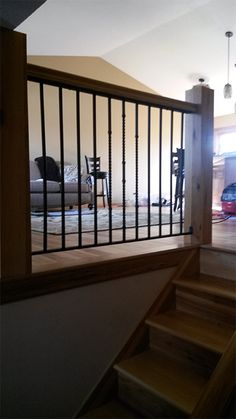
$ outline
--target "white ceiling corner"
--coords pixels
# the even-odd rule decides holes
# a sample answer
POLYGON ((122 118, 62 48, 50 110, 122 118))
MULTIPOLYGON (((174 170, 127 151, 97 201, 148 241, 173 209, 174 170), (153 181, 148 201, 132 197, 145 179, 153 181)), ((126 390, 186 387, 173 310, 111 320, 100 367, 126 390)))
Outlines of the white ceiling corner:
POLYGON ((16 29, 27 34, 29 55, 100 56, 117 67, 161 94, 179 99, 184 99, 185 91, 198 82, 198 78, 203 75, 209 84, 215 91, 215 115, 220 115, 233 113, 236 100, 236 69, 234 65, 236 61, 236 0, 99 0, 48 0, 16 29), (227 41, 224 35, 227 30, 232 30, 235 36, 231 38, 230 80, 233 87, 233 99, 223 100, 223 87, 226 82, 227 41))

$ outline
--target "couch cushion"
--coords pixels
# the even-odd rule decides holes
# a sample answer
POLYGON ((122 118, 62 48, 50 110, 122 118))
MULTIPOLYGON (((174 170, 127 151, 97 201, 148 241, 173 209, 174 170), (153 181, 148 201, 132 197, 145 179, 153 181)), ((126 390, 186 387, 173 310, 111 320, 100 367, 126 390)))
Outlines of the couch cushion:
MULTIPOLYGON (((64 185, 64 189, 65 193, 78 193, 78 183, 76 182, 65 182, 64 185)), ((81 191, 82 193, 86 193, 91 191, 91 188, 89 184, 85 182, 81 182, 81 191)), ((61 183, 60 185, 60 190, 61 188, 61 183)))
POLYGON ((46 177, 47 180, 59 182, 61 181, 61 176, 59 168, 56 162, 53 157, 48 156, 44 156, 46 157, 41 156, 41 157, 34 158, 38 166, 41 176, 39 177, 44 178, 46 177))
POLYGON ((67 182, 77 182, 78 180, 78 166, 74 164, 75 165, 65 165, 64 168, 64 181, 67 182))
MULTIPOLYGON (((31 180, 30 183, 30 189, 31 193, 42 193, 44 189, 44 186, 43 179, 39 179, 37 180, 31 180)), ((58 182, 52 181, 48 181, 47 180, 46 185, 47 192, 60 192, 60 186, 58 182)))
POLYGON ((35 161, 30 161, 30 180, 36 180, 41 178, 40 172, 37 164, 35 161))

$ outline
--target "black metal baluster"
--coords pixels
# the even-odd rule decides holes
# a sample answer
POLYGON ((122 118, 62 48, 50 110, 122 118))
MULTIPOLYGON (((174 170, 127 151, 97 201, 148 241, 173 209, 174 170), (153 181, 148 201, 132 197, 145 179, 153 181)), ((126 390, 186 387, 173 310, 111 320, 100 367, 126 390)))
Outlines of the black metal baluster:
POLYGON ((181 116, 181 138, 180 153, 180 157, 179 166, 181 183, 180 194, 180 234, 184 233, 183 232, 183 192, 184 172, 184 151, 183 146, 184 126, 184 114, 182 111, 181 116))
POLYGON ((108 101, 108 186, 109 190, 107 192, 108 196, 109 212, 109 243, 112 243, 112 125, 111 114, 112 108, 111 103, 111 99, 109 96, 108 101))
POLYGON ((62 87, 59 87, 59 120, 60 142, 60 155, 61 177, 61 215, 62 213, 61 222, 61 231, 62 229, 61 246, 62 250, 66 249, 65 248, 65 195, 64 174, 64 140, 63 119, 63 94, 62 87))
POLYGON ((112 157, 113 147, 112 141, 113 105, 112 100, 119 101, 122 107, 122 132, 121 136, 122 174, 122 207, 123 227, 120 239, 114 243, 141 241, 146 239, 189 234, 184 232, 184 190, 183 186, 184 178, 184 129, 185 107, 175 109, 171 106, 166 108, 164 104, 153 104, 147 100, 144 104, 141 98, 131 99, 104 92, 98 93, 96 89, 69 85, 65 83, 52 80, 46 83, 59 90, 59 122, 61 175, 62 179, 61 188, 61 207, 62 219, 61 223, 62 239, 62 247, 54 249, 51 244, 48 250, 49 242, 48 206, 49 201, 47 175, 48 165, 47 156, 46 95, 45 80, 39 78, 37 82, 39 86, 40 100, 42 150, 44 175, 43 184, 43 241, 42 248, 38 251, 32 253, 37 254, 65 250, 76 248, 101 246, 112 243, 114 239, 113 227, 112 192, 112 176, 116 176, 116 172, 113 172, 112 160, 116 157, 112 157), (93 145, 92 156, 97 159, 98 147, 97 141, 98 129, 98 122, 97 95, 101 96, 106 98, 108 105, 107 123, 108 131, 107 145, 108 163, 107 191, 109 223, 108 228, 110 242, 99 240, 98 192, 97 167, 95 163, 94 168, 94 189, 95 204, 94 223, 94 241, 88 244, 83 243, 82 227, 83 223, 81 198, 82 192, 81 160, 82 138, 81 124, 82 110, 81 91, 89 95, 91 99, 93 145), (76 150, 78 170, 78 208, 79 212, 78 221, 78 239, 74 246, 67 246, 65 231, 66 221, 65 200, 64 163, 64 117, 63 113, 64 103, 64 89, 72 89, 76 94, 76 128, 77 146, 76 150), (135 208, 133 214, 135 218, 134 237, 130 239, 127 232, 128 216, 126 205, 127 197, 127 166, 128 162, 127 137, 127 102, 131 102, 134 109, 134 154, 135 208), (144 173, 147 177, 146 186, 148 207, 144 214, 147 218, 147 235, 141 235, 139 230, 142 212, 139 206, 140 196, 139 185, 142 169, 142 155, 139 156, 140 150, 139 126, 140 120, 139 105, 147 107, 147 157, 145 157, 147 168, 144 173), (158 109, 159 115, 157 121, 159 127, 157 151, 157 166, 159 158, 159 166, 155 173, 160 176, 156 183, 159 189, 159 229, 154 235, 151 224, 152 210, 151 197, 152 179, 151 175, 152 151, 152 129, 153 117, 152 112, 153 108, 158 109), (169 216, 170 227, 167 235, 163 226, 164 210, 162 206, 163 180, 165 165, 162 154, 164 150, 164 112, 170 112, 169 133, 170 155, 169 159, 170 173, 169 185, 170 195, 170 207, 169 216), (179 160, 179 177, 177 185, 176 199, 178 204, 180 229, 176 233, 174 227, 174 200, 173 157, 175 153, 179 160), (181 125, 179 133, 180 139, 180 149, 177 149, 177 153, 173 152, 174 143, 175 117, 176 112, 181 113, 181 125))
POLYGON ((161 238, 162 234, 162 115, 162 108, 160 108, 159 119, 159 235, 161 238))
MULTIPOLYGON (((94 165, 94 244, 97 245, 98 239, 98 229, 97 208, 97 167, 96 163, 94 165)), ((96 162, 97 154, 97 137, 96 116, 96 94, 93 94, 93 153, 94 163, 95 161, 96 162)))
POLYGON ((81 194, 81 141, 80 120, 80 93, 77 89, 76 94, 76 118, 77 138, 77 157, 78 177, 78 246, 82 248, 82 215, 81 194))
POLYGON ((44 252, 47 252, 48 243, 47 242, 47 178, 46 157, 46 144, 45 123, 45 117, 44 96, 44 86, 43 82, 40 82, 40 103, 41 125, 42 146, 43 166, 43 171, 44 175, 43 180, 43 248, 44 252))
POLYGON ((170 131, 170 235, 172 235, 173 231, 173 207, 172 209, 173 201, 172 197, 173 193, 173 175, 172 177, 173 169, 173 125, 174 121, 173 116, 173 109, 171 112, 170 131))
POLYGON ((138 116, 139 118, 138 107, 138 103, 136 103, 135 106, 135 239, 138 240, 139 232, 139 183, 138 185, 139 177, 139 154, 138 156, 139 150, 138 144, 139 136, 138 134, 139 130, 139 121, 138 116))
POLYGON ((150 185, 151 179, 151 109, 149 105, 148 107, 148 127, 147 146, 147 168, 148 174, 147 172, 148 177, 147 181, 148 197, 147 201, 148 207, 148 238, 150 238, 151 234, 151 210, 150 193, 150 189, 151 183, 150 185))
POLYGON ((125 102, 123 99, 122 104, 122 199, 123 219, 123 240, 125 243, 126 239, 126 124, 126 117, 125 102))

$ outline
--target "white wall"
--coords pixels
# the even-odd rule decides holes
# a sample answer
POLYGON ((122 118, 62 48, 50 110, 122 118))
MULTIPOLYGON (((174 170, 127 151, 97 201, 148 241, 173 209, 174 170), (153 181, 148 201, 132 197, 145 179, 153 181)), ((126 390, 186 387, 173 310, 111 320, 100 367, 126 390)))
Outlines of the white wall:
POLYGON ((225 128, 233 126, 236 126, 236 114, 231 114, 227 115, 221 116, 214 118, 214 129, 225 128))
POLYGON ((70 418, 74 413, 97 381, 105 369, 123 346, 173 272, 172 268, 98 284, 9 304, 1 306, 1 328, 2 394, 2 418, 40 418, 44 419, 55 418, 70 418))

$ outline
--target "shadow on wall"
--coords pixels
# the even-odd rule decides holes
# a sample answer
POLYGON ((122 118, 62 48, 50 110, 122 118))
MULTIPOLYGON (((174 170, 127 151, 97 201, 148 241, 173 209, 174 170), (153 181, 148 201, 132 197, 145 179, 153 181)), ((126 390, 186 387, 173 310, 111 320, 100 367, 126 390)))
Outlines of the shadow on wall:
POLYGON ((63 418, 72 416, 110 363, 123 346, 154 300, 163 288, 173 271, 172 268, 112 281, 5 305, 1 307, 2 325, 2 417, 30 418, 34 417, 49 418, 63 418))

